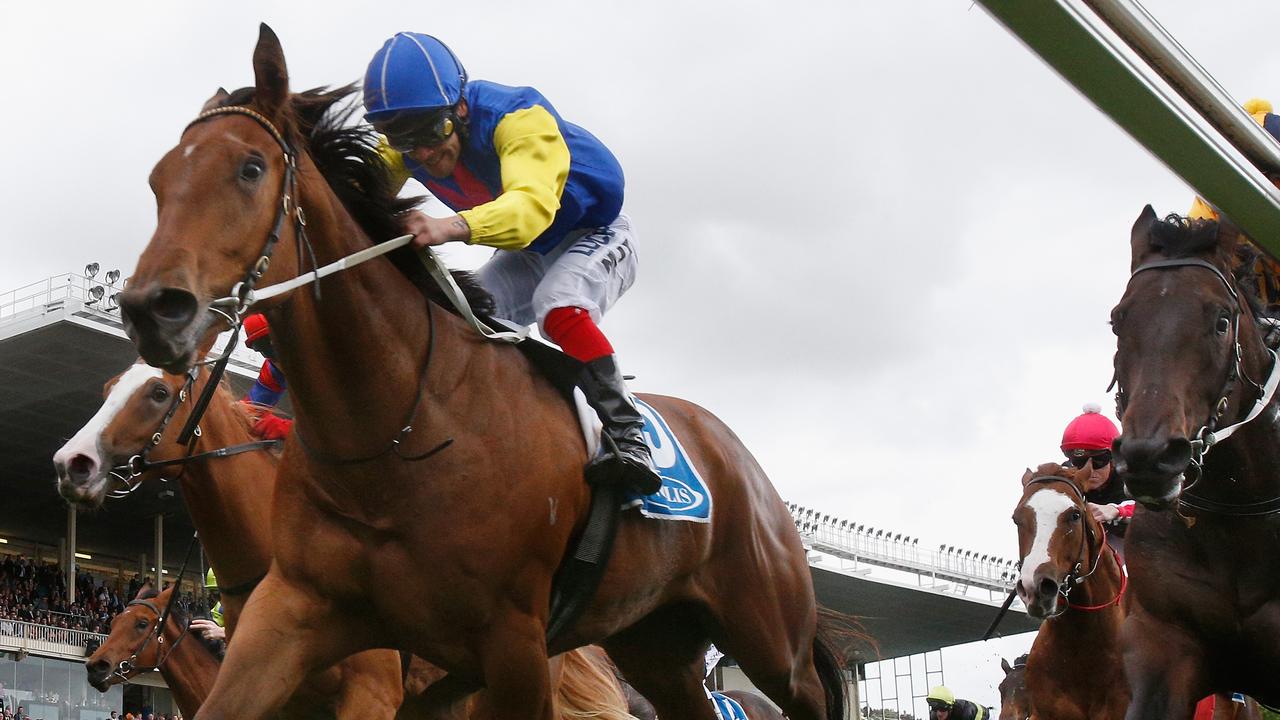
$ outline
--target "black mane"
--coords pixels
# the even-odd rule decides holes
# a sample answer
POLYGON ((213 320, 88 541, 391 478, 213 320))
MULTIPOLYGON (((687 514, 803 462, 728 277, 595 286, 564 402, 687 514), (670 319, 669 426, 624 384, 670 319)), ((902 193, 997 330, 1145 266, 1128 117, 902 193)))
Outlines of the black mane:
MULTIPOLYGON (((319 87, 292 95, 293 126, 300 137, 289 137, 291 143, 306 147, 325 180, 355 221, 375 244, 403 235, 403 214, 420 203, 421 197, 399 198, 390 170, 379 152, 379 136, 369 125, 350 124, 357 108, 351 100, 357 89, 354 83, 337 88, 319 87)), ((411 246, 392 251, 386 257, 430 299, 452 311, 453 307, 422 265, 411 246)), ((480 316, 493 315, 495 305, 491 295, 480 286, 472 273, 454 270, 452 274, 473 310, 480 316)), ((255 88, 237 89, 221 102, 222 106, 251 104, 255 88)))

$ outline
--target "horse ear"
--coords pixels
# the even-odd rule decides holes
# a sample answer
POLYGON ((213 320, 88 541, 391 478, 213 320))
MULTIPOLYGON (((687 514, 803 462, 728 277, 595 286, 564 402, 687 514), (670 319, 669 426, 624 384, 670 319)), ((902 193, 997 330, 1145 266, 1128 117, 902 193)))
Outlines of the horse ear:
POLYGON ((286 106, 289 94, 288 74, 282 47, 277 36, 264 22, 260 27, 260 36, 253 55, 253 64, 255 75, 255 103, 269 116, 273 116, 286 106))
POLYGON ((1021 483, 1024 488, 1035 475, 1033 471, 1029 468, 1027 468, 1024 473, 1021 479, 1021 483))
POLYGON ((201 113, 207 111, 222 105, 225 100, 231 96, 224 88, 219 87, 215 92, 204 104, 201 109, 201 113))
POLYGON ((1009 664, 1007 660, 1002 657, 1001 660, 1001 664, 1002 668, 1006 675, 1013 671, 1013 667, 1009 664))
POLYGON ((1137 268, 1140 264, 1142 259, 1151 249, 1150 235, 1152 226, 1160 220, 1151 205, 1147 204, 1143 209, 1131 229, 1131 270, 1137 268))

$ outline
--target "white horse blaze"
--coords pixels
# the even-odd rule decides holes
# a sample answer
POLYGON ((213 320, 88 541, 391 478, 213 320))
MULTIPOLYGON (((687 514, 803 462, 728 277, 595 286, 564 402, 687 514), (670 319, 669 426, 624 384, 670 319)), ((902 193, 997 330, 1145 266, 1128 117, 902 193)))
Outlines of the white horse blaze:
POLYGON ((1034 533, 1031 548, 1023 559, 1020 581, 1025 591, 1034 592, 1036 582, 1034 578, 1035 572, 1039 567, 1050 560, 1049 553, 1050 541, 1058 525, 1058 521, 1062 514, 1076 507, 1074 501, 1064 493, 1052 488, 1044 488, 1033 494, 1024 505, 1034 511, 1034 533))
POLYGON ((135 364, 126 371, 112 388, 100 409, 54 456, 55 462, 67 463, 77 455, 84 455, 92 459, 98 467, 102 467, 105 461, 100 452, 100 439, 101 435, 132 396, 150 379, 162 377, 162 371, 144 364, 135 364))

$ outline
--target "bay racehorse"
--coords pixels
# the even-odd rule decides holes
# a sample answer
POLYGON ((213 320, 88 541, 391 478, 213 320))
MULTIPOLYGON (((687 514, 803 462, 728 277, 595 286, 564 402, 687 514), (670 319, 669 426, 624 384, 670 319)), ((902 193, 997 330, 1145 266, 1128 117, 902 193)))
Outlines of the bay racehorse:
POLYGON ((1001 657, 1001 665, 1005 675, 999 684, 998 688, 1000 695, 1000 710, 999 720, 1030 720, 1032 716, 1032 711, 1030 695, 1026 685, 1026 672, 1028 655, 1024 654, 1015 659, 1014 663, 1010 664, 1005 658, 1001 657))
MULTIPOLYGON (((200 368, 187 375, 172 375, 137 363, 107 382, 103 409, 55 455, 61 493, 69 500, 99 507, 113 487, 112 471, 130 476, 122 482, 133 488, 162 473, 181 478, 184 499, 220 578, 233 578, 221 585, 223 612, 231 636, 248 591, 267 571, 270 555, 270 509, 277 457, 269 445, 251 435, 251 418, 254 409, 236 400, 224 385, 217 388, 200 421, 201 433, 192 447, 176 440, 211 374, 200 368)), ((114 621, 107 641, 86 663, 90 683, 101 690, 146 671, 159 669, 186 714, 193 716, 213 685, 219 664, 194 640, 179 653, 174 637, 183 638, 187 619, 179 617, 165 623, 165 641, 154 643, 154 628, 171 595, 169 589, 157 595, 148 588, 114 621)), ((560 720, 589 716, 604 720, 625 720, 627 703, 611 662, 601 648, 587 647, 557 656, 553 674, 560 720)), ((367 674, 370 664, 354 662, 352 657, 337 666, 340 674, 322 697, 340 692, 346 700, 334 709, 338 717, 377 715, 373 702, 394 703, 399 679, 367 674)), ((443 673, 414 657, 405 668, 404 693, 416 697, 443 673)), ((405 718, 427 716, 412 701, 397 714, 405 718)), ((398 664, 402 661, 394 651, 371 651, 361 655, 390 654, 398 664)), ((472 715, 464 704, 459 709, 463 716, 472 715)))
MULTIPOLYGON (((187 507, 220 585, 228 640, 235 635, 241 610, 258 580, 266 574, 271 560, 271 495, 278 457, 260 444, 254 447, 248 411, 222 388, 200 420, 201 432, 191 445, 178 442, 179 431, 210 374, 206 370, 174 376, 143 364, 136 364, 105 384, 103 406, 54 456, 60 494, 69 502, 98 507, 118 484, 115 472, 131 475, 130 466, 141 473, 129 479, 132 487, 162 475, 179 478, 187 507), (233 446, 249 447, 253 450, 219 458, 201 455, 205 452, 233 446), (192 461, 170 466, 188 456, 192 461)), ((307 681, 289 707, 289 716, 311 717, 323 710, 340 718, 355 717, 394 718, 404 696, 402 658, 394 650, 375 650, 351 656, 307 681)), ((414 667, 413 673, 439 673, 432 668, 414 667)), ((209 687, 198 694, 203 699, 209 687)))
POLYGON ((1025 675, 1034 717, 1067 720, 1119 720, 1124 717, 1129 704, 1128 686, 1125 682, 1121 638, 1127 578, 1117 555, 1106 541, 1104 526, 1091 515, 1081 487, 1089 480, 1091 468, 1072 469, 1048 462, 1022 476, 1023 493, 1012 515, 1017 528, 1021 569, 1016 589, 1030 617, 1044 619, 1027 659, 1025 675))
POLYGON ((198 634, 189 632, 189 617, 177 608, 166 612, 173 594, 172 586, 157 594, 150 585, 144 585, 135 598, 113 619, 108 637, 86 661, 89 684, 101 692, 106 692, 110 686, 126 682, 142 674, 158 671, 171 691, 178 706, 184 715, 194 716, 212 686, 220 661, 217 651, 198 634), (165 616, 163 632, 157 637, 156 623, 165 616))
POLYGON ((1133 693, 1129 718, 1190 718, 1197 700, 1211 693, 1245 692, 1268 704, 1280 703, 1280 539, 1275 530, 1280 502, 1280 437, 1274 401, 1275 357, 1264 344, 1250 299, 1231 269, 1239 232, 1226 223, 1160 218, 1147 205, 1131 232, 1131 278, 1110 319, 1117 338, 1115 373, 1123 432, 1115 443, 1116 466, 1132 495, 1141 502, 1125 542, 1133 606, 1125 626, 1125 662, 1133 693))
MULTIPOLYGON (((590 495, 583 478, 587 447, 575 414, 560 392, 514 347, 484 339, 459 317, 424 296, 392 263, 377 259, 319 281, 318 290, 295 291, 260 303, 274 329, 275 348, 294 393, 296 423, 280 466, 273 520, 275 562, 244 608, 239 631, 200 718, 264 718, 276 711, 304 674, 369 647, 405 648, 447 670, 459 691, 485 687, 496 720, 551 719, 547 656, 601 640, 628 680, 653 702, 663 720, 713 720, 701 689, 703 653, 710 640, 733 655, 754 682, 795 720, 834 720, 843 716, 843 677, 834 653, 818 636, 814 593, 803 547, 783 503, 749 452, 725 425, 697 405, 664 396, 644 397, 663 415, 715 498, 712 523, 652 522, 629 512, 621 520, 612 558, 592 602, 573 627, 546 642, 553 577, 585 521, 590 495)), ((120 300, 127 332, 148 364, 185 373, 207 340, 224 327, 210 307, 237 318, 255 284, 289 280, 400 233, 389 182, 369 129, 347 128, 340 147, 325 147, 299 117, 305 97, 291 94, 279 40, 263 25, 253 62, 256 85, 247 95, 216 94, 150 175, 158 206, 158 226, 120 300), (232 305, 218 301, 249 276, 232 305)))

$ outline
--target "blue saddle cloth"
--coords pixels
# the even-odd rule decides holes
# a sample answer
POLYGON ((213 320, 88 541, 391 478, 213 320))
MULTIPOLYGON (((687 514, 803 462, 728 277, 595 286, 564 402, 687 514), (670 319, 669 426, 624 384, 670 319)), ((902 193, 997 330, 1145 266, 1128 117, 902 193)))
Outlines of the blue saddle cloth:
POLYGON ((630 495, 624 503, 624 508, 636 508, 647 517, 708 523, 711 517, 712 499, 706 484, 693 466, 681 444, 659 413, 653 408, 639 399, 635 399, 637 408, 644 419, 644 438, 649 447, 657 470, 663 481, 662 489, 651 495, 630 495))
POLYGON ((717 717, 721 720, 748 720, 746 713, 740 703, 733 699, 718 692, 712 691, 711 696, 717 717))

